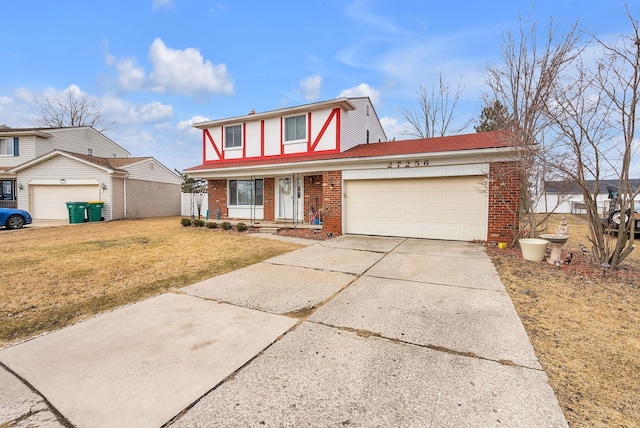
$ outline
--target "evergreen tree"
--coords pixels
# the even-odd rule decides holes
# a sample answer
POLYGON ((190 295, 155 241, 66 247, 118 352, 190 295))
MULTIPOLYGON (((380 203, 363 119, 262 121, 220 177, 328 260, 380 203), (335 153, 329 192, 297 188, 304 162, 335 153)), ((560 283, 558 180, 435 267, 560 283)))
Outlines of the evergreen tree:
POLYGON ((482 111, 480 117, 480 123, 473 128, 478 132, 482 132, 499 130, 508 128, 512 120, 512 116, 509 112, 507 107, 502 104, 499 100, 495 100, 492 104, 485 106, 482 111))

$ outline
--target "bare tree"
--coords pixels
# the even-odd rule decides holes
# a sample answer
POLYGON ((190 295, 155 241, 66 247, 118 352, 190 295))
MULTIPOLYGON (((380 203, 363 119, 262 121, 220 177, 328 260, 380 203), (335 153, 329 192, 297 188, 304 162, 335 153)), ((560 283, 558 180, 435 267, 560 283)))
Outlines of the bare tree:
POLYGON ((521 196, 519 213, 513 213, 519 222, 519 230, 514 238, 528 234, 535 235, 546 220, 537 221, 535 214, 536 199, 542 194, 544 183, 548 175, 544 162, 548 149, 545 142, 545 134, 549 121, 545 113, 550 97, 561 80, 566 69, 579 54, 578 43, 581 34, 575 23, 566 34, 559 34, 557 25, 551 20, 545 32, 539 35, 537 23, 523 19, 518 32, 508 31, 503 38, 502 49, 502 63, 488 67, 487 83, 491 91, 485 98, 485 105, 498 101, 511 113, 510 129, 514 146, 518 147, 518 154, 513 160, 519 171, 521 196))
POLYGON ((602 49, 602 56, 596 60, 592 70, 580 60, 576 61, 575 77, 557 89, 547 107, 547 115, 552 122, 557 141, 553 157, 548 158, 548 164, 572 178, 581 188, 587 211, 593 260, 597 264, 606 264, 615 269, 634 249, 634 220, 626 215, 639 191, 632 189, 629 176, 632 159, 636 151, 634 143, 638 104, 640 100, 640 24, 626 9, 632 31, 613 44, 606 43, 593 36, 597 46, 602 49), (597 202, 599 180, 614 172, 619 180, 617 197, 622 220, 618 228, 618 235, 614 246, 603 229, 597 202), (596 184, 593 189, 587 184, 594 179, 596 184))
POLYGON ((105 123, 101 111, 97 108, 95 100, 91 99, 88 94, 80 92, 77 86, 72 85, 61 95, 57 94, 53 96, 44 96, 35 102, 38 108, 37 117, 35 121, 36 126, 56 128, 63 127, 90 126, 101 132, 103 132, 113 127, 116 121, 105 123))
POLYGON ((402 115, 410 123, 410 130, 405 134, 420 138, 430 138, 458 134, 470 124, 470 120, 459 126, 455 125, 455 111, 459 103, 462 92, 462 88, 460 83, 457 88, 455 94, 451 95, 451 85, 443 80, 442 74, 438 74, 438 86, 434 85, 431 90, 421 84, 417 91, 418 99, 418 105, 410 108, 403 108, 402 115))

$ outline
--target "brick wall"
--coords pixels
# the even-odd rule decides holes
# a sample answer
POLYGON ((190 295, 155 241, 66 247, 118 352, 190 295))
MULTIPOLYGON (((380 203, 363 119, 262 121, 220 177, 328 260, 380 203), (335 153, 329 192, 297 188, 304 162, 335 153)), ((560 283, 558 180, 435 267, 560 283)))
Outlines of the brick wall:
POLYGON ((143 180, 127 179, 126 184, 126 217, 130 219, 135 218, 174 216, 180 215, 180 199, 181 185, 177 184, 163 183, 143 180))
POLYGON ((316 212, 322 207, 323 199, 322 175, 304 176, 304 208, 305 222, 309 222, 309 214, 311 211, 316 212))
POLYGON ((323 198, 322 207, 328 208, 329 213, 323 217, 323 230, 326 232, 331 232, 335 234, 342 234, 342 171, 324 171, 322 178, 322 190, 323 198))
POLYGON ((274 221, 275 217, 275 205, 274 201, 275 195, 275 178, 264 178, 264 202, 263 200, 264 220, 267 221, 274 221))
POLYGON ((220 214, 221 218, 228 218, 227 199, 227 180, 224 179, 208 180, 208 194, 209 216, 212 220, 217 218, 217 209, 220 209, 220 214))
POLYGON ((520 192, 520 175, 516 163, 512 162, 497 162, 490 164, 489 178, 488 221, 488 226, 487 241, 494 242, 511 242, 517 233, 519 222, 520 192))

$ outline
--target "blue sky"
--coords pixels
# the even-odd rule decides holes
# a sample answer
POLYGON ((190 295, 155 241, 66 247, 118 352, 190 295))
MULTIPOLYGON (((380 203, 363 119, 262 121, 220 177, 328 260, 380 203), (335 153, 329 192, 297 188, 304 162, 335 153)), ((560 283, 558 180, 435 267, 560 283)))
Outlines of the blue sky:
MULTIPOLYGON (((389 138, 404 139, 402 110, 416 102, 416 91, 421 83, 430 88, 441 72, 446 81, 463 86, 462 102, 456 114, 462 122, 479 117, 487 65, 500 62, 499 47, 504 31, 517 28, 519 15, 528 15, 544 26, 553 16, 563 29, 580 19, 581 25, 607 39, 629 28, 622 1, 569 0, 539 1, 498 0, 493 2, 376 0, 244 1, 157 0, 119 1, 115 0, 69 1, 8 1, 2 3, 3 29, 0 39, 0 122, 13 127, 32 127, 36 109, 32 100, 69 89, 91 96, 107 121, 118 122, 105 134, 136 156, 153 156, 172 170, 201 164, 201 133, 189 125, 199 121, 247 114, 252 108, 258 112, 346 96, 370 96, 389 138)), ((637 0, 627 2, 633 15, 640 16, 640 5, 637 0)))

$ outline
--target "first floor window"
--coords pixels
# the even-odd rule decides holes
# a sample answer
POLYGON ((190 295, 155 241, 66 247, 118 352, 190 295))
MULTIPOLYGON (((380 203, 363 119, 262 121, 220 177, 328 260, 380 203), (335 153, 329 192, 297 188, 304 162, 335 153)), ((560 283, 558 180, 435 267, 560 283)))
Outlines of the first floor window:
POLYGON ((264 184, 263 179, 257 179, 253 180, 229 180, 229 206, 246 205, 263 205, 264 195, 264 184))
POLYGON ((242 147, 242 125, 236 125, 234 126, 229 126, 225 128, 225 148, 237 148, 242 147))
POLYGON ((302 140, 306 139, 306 115, 302 115, 298 116, 285 118, 285 141, 291 141, 302 140))
POLYGON ((0 200, 14 200, 14 183, 16 183, 12 180, 0 180, 0 200))

